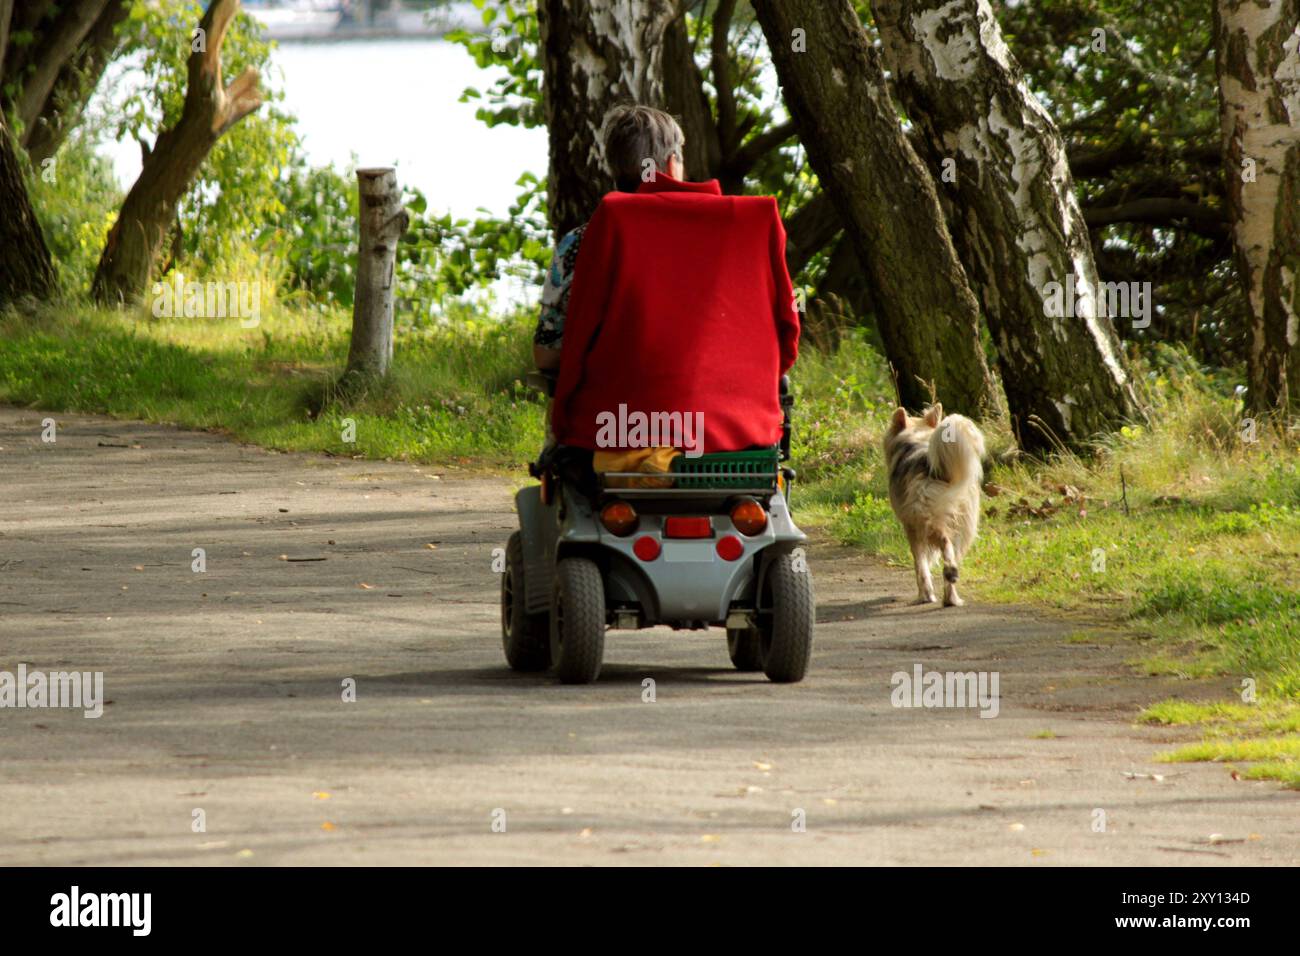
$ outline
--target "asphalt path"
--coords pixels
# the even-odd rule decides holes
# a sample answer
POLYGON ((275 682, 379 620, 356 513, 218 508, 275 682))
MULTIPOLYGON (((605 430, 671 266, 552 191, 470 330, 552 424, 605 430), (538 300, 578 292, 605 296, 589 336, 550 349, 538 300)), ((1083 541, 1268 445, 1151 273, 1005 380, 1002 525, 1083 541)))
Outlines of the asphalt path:
POLYGON ((913 577, 815 537, 808 552, 817 590, 817 644, 807 680, 781 687, 730 668, 722 632, 611 632, 600 682, 581 688, 507 670, 500 646, 498 588, 492 557, 514 527, 511 481, 422 466, 276 453, 201 432, 96 417, 0 408, 0 672, 103 672, 103 716, 72 708, 0 708, 0 864, 1024 864, 1295 864, 1300 861, 1300 795, 1275 784, 1234 780, 1227 765, 1161 764, 1156 756, 1197 733, 1134 724, 1139 708, 1163 697, 1226 696, 1234 681, 1195 683, 1142 676, 1125 663, 1141 650, 1123 633, 1024 607, 988 606, 969 588, 966 608, 912 607, 913 577), (998 708, 895 707, 893 674, 926 671, 998 674, 998 708), (55 441, 42 441, 43 419, 56 419, 55 441))

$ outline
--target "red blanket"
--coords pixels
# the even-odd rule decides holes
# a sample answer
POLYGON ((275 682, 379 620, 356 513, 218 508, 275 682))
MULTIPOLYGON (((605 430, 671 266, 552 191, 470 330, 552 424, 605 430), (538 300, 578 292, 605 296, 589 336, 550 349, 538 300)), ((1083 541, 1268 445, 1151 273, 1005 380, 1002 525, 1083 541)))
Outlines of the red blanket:
MULTIPOLYGON (((785 261, 785 234, 774 198, 722 196, 717 182, 684 183, 661 174, 635 194, 611 193, 603 198, 583 237, 575 267, 562 343, 562 361, 551 417, 555 436, 562 444, 589 449, 646 445, 639 434, 610 446, 610 418, 635 423, 642 416, 684 414, 703 424, 703 454, 776 444, 783 420, 778 400, 778 379, 796 359, 800 322, 785 261)), ((681 444, 650 437, 648 444, 681 444)))

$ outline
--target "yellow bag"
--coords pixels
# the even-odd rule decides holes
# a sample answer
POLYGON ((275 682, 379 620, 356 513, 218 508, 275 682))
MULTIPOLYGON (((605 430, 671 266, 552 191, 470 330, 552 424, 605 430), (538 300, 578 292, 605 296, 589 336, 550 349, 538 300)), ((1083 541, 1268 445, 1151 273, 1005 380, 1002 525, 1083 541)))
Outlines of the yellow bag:
MULTIPOLYGON (((642 472, 661 475, 671 473, 671 462, 682 452, 670 446, 638 449, 594 452, 592 466, 597 473, 614 472, 642 472)), ((606 482, 608 488, 668 488, 673 486, 673 478, 612 478, 606 482)))

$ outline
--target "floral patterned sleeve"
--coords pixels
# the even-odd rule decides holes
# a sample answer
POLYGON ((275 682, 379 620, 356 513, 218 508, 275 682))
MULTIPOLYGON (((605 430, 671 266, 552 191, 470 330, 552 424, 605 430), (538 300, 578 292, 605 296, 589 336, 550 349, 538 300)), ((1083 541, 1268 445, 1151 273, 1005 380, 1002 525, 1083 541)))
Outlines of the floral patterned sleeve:
POLYGON ((541 312, 534 340, 535 345, 556 350, 561 349, 565 317, 568 305, 571 283, 580 243, 586 226, 583 225, 567 233, 557 245, 545 278, 541 299, 541 312))

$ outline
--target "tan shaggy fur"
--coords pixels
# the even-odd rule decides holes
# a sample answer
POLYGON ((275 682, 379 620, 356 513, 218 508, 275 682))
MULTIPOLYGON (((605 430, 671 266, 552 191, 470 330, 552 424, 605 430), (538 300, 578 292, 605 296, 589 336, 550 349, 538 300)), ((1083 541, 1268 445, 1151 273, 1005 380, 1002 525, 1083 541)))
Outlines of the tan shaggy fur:
POLYGON ((977 536, 985 449, 983 435, 975 424, 963 415, 944 415, 940 404, 928 408, 920 418, 909 416, 903 407, 895 410, 884 438, 884 455, 889 474, 889 498, 894 511, 903 526, 913 554, 918 590, 918 604, 936 602, 930 567, 937 557, 943 559, 944 606, 962 606, 956 587, 959 563, 977 536))

